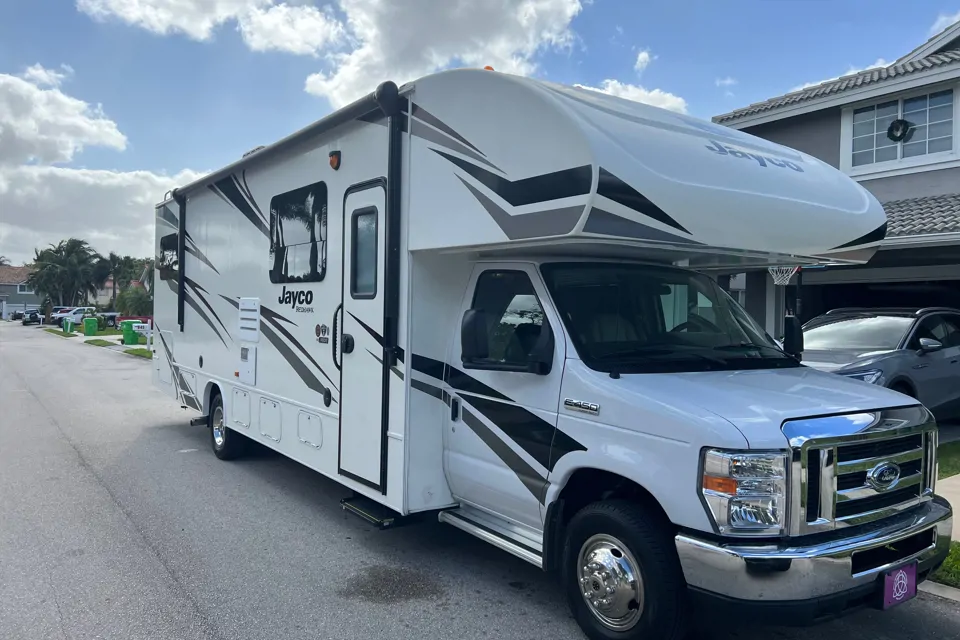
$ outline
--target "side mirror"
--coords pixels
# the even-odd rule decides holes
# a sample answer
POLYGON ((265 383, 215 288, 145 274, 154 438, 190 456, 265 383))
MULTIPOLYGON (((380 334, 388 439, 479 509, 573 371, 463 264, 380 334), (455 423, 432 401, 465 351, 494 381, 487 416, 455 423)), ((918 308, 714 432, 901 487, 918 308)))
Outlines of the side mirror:
POLYGON ((784 326, 783 349, 785 353, 794 357, 800 359, 804 350, 802 325, 796 316, 789 315, 784 317, 784 326))
POLYGON ((542 327, 537 342, 529 354, 530 359, 528 367, 528 372, 536 375, 549 375, 552 368, 555 347, 554 336, 549 323, 545 322, 542 327))
POLYGON ((938 340, 930 338, 919 338, 920 347, 918 353, 922 355, 923 354, 929 353, 941 350, 943 348, 943 344, 938 340))
POLYGON ((461 325, 461 361, 465 364, 489 358, 489 347, 487 339, 486 322, 486 312, 479 309, 469 309, 464 314, 461 325))

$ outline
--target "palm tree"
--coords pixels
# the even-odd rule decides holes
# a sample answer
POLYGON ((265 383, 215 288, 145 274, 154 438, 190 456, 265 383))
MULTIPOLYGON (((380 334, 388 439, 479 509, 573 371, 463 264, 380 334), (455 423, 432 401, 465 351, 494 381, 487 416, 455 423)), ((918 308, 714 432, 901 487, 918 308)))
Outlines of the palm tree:
POLYGON ((10 259, 3 255, 0 255, 0 266, 10 266, 11 264, 10 259))
POLYGON ((34 269, 26 281, 39 293, 44 294, 61 305, 75 305, 91 293, 95 295, 97 290, 97 267, 100 257, 89 245, 86 241, 75 238, 70 238, 42 250, 35 250, 34 269))
POLYGON ((111 251, 107 256, 100 259, 97 266, 97 284, 102 285, 108 278, 112 278, 112 285, 111 306, 115 308, 117 297, 118 285, 118 281, 121 281, 121 270, 125 259, 116 253, 111 251))

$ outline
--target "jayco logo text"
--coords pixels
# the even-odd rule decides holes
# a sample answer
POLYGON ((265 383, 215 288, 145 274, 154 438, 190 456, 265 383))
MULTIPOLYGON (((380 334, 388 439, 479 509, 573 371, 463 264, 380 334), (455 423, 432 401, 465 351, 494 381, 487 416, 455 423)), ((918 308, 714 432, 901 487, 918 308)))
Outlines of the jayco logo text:
POLYGON ((736 158, 750 160, 754 160, 762 167, 766 167, 770 165, 783 168, 788 168, 798 172, 804 172, 803 168, 796 164, 790 161, 744 152, 733 148, 729 146, 724 146, 717 142, 711 140, 711 145, 707 145, 705 148, 721 156, 730 156, 736 158))
POLYGON ((313 308, 311 307, 313 300, 313 292, 309 290, 302 291, 287 290, 285 285, 278 299, 278 303, 283 304, 288 304, 294 311, 298 312, 313 313, 313 308))

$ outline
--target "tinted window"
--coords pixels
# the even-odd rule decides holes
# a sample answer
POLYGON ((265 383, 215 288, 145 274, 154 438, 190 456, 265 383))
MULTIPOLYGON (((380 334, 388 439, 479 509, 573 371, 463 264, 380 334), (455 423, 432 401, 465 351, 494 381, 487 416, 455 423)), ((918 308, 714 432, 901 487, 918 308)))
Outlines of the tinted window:
POLYGON ((896 349, 913 322, 913 318, 892 316, 860 316, 848 318, 842 318, 812 327, 804 331, 804 350, 819 350, 850 349, 864 351, 879 351, 896 349))
POLYGON ((478 278, 472 308, 484 311, 487 319, 488 363, 524 366, 529 362, 529 355, 539 339, 544 321, 544 313, 527 273, 514 271, 486 271, 478 278))
POLYGON ((797 361, 786 356, 746 312, 709 277, 684 270, 653 266, 607 263, 555 263, 542 266, 547 286, 582 361, 595 370, 633 373, 726 370, 798 366, 797 361))
POLYGON ((920 322, 911 342, 911 348, 919 348, 919 338, 929 338, 939 341, 945 348, 960 346, 960 319, 951 316, 941 315, 933 315, 925 318, 920 322))
POLYGON ((159 245, 159 253, 156 260, 156 269, 162 281, 171 280, 176 280, 178 276, 178 233, 173 233, 161 237, 159 245))
POLYGON ((370 298, 375 297, 377 288, 378 252, 378 228, 377 209, 371 207, 354 212, 352 219, 352 234, 351 295, 355 298, 370 298))
POLYGON ((317 282, 324 279, 326 268, 327 240, 327 192, 325 183, 319 182, 272 197, 270 209, 270 260, 271 264, 270 279, 272 283, 301 282, 317 282))

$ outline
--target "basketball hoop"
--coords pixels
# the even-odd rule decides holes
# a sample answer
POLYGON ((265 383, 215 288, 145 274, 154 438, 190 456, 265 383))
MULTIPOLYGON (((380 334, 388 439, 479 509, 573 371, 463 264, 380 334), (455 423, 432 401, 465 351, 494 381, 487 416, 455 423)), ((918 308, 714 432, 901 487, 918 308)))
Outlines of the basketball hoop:
POLYGON ((776 286, 786 286, 790 281, 794 274, 799 270, 800 266, 791 266, 777 266, 769 267, 768 270, 776 286))

